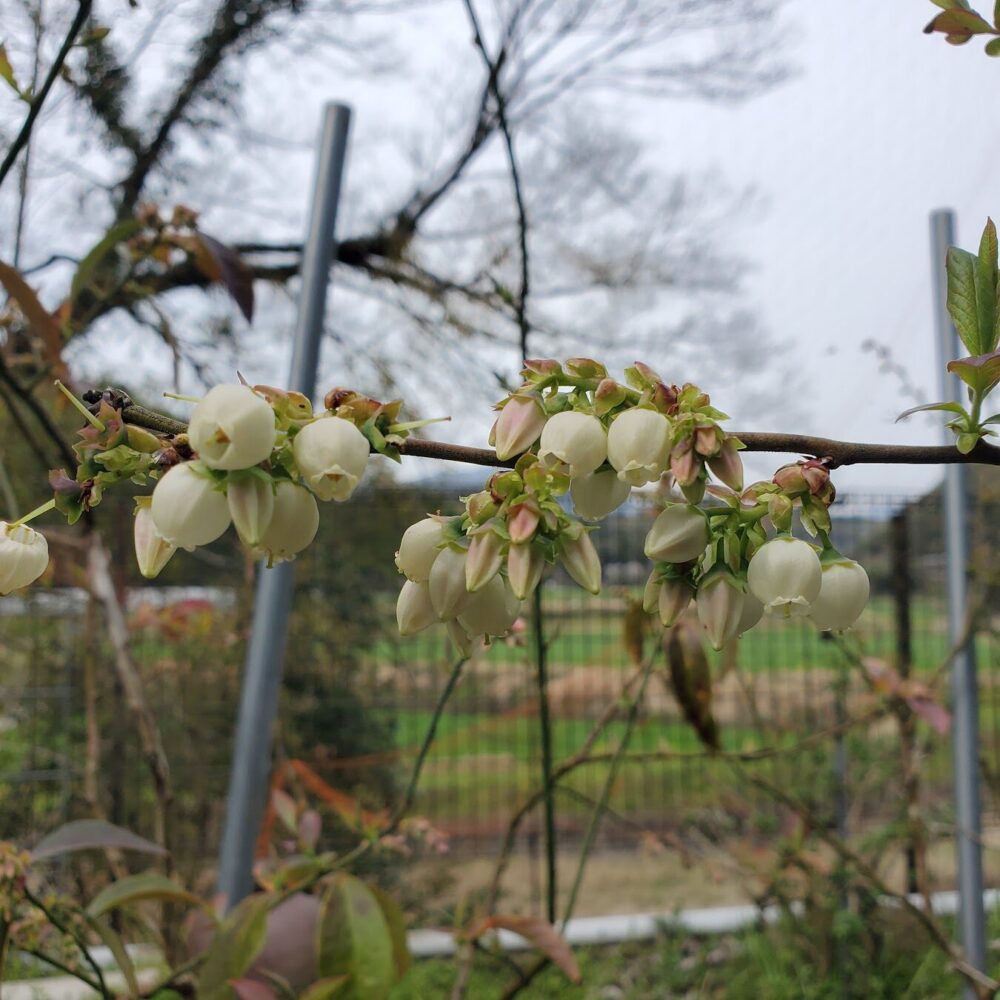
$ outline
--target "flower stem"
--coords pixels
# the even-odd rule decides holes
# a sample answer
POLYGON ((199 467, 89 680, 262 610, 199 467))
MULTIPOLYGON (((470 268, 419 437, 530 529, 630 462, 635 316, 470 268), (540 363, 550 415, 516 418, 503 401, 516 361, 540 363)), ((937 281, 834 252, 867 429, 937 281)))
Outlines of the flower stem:
POLYGON ((11 524, 11 527, 22 525, 47 512, 55 508, 56 502, 54 498, 50 500, 26 514, 11 524))

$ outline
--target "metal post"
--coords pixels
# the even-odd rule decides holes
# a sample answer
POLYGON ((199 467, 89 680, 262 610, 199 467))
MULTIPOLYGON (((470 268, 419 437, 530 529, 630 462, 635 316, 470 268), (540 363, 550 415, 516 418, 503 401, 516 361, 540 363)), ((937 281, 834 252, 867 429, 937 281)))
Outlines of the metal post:
MULTIPOLYGON (((986 957, 978 761, 978 694, 973 638, 969 637, 952 661, 953 774, 957 820, 956 846, 959 898, 959 922, 962 944, 968 961, 977 969, 986 970, 986 957)), ((953 645, 960 640, 966 627, 967 604, 966 577, 969 560, 968 508, 969 504, 967 465, 951 464, 946 467, 944 486, 944 517, 949 636, 953 645)), ((936 336, 940 378, 941 399, 967 402, 958 379, 947 374, 946 363, 965 354, 947 312, 945 259, 948 247, 954 243, 954 214, 948 209, 931 214, 932 260, 936 336)), ((965 986, 965 995, 970 998, 977 996, 971 984, 965 986)))
MULTIPOLYGON (((284 562, 270 569, 261 564, 256 588, 254 621, 246 658, 219 865, 219 890, 231 908, 252 890, 252 872, 255 844, 265 808, 271 757, 271 731, 276 716, 292 595, 292 563, 284 562)), ((326 104, 317 156, 308 233, 302 258, 300 295, 288 387, 310 397, 314 394, 330 267, 335 251, 334 233, 351 113, 346 105, 326 104)))

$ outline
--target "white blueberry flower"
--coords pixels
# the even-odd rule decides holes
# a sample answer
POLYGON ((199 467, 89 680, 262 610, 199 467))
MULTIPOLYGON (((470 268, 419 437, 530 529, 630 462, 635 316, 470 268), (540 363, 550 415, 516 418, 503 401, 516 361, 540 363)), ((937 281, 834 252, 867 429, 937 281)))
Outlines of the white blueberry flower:
POLYGON ((204 473, 202 462, 192 461, 173 466, 158 482, 153 492, 150 510, 154 525, 162 538, 171 545, 189 550, 211 543, 221 536, 229 526, 231 519, 226 497, 211 477, 204 473))
POLYGON ((766 613, 786 618, 807 616, 811 605, 819 597, 822 581, 822 572, 818 556, 811 545, 789 535, 781 535, 764 544, 753 556, 748 567, 748 582, 750 590, 764 606, 766 613))
POLYGON ((532 396, 515 395, 510 397, 500 412, 494 427, 495 450, 498 458, 505 461, 529 449, 538 439, 546 423, 546 415, 540 400, 532 396))
POLYGON ((176 551, 176 547, 165 540, 156 528, 149 503, 145 502, 136 508, 134 523, 134 547, 140 573, 147 579, 156 578, 176 551))
POLYGON ((575 478, 593 473, 607 458, 607 435, 602 424, 595 416, 575 411, 565 411, 549 417, 542 432, 538 452, 539 459, 547 464, 560 463, 567 467, 570 478, 575 478))
POLYGON ((653 561, 677 563, 690 561, 701 555, 710 539, 707 519, 697 508, 682 504, 670 504, 658 515, 646 537, 644 550, 647 557, 653 561))
POLYGON ((468 604, 472 596, 466 588, 466 566, 467 550, 448 546, 440 550, 431 568, 428 580, 432 604, 439 619, 445 621, 457 617, 468 604))
POLYGON ((26 587, 39 578, 48 566, 49 559, 47 542, 44 536, 27 525, 19 525, 0 521, 0 595, 5 596, 16 590, 26 587))
POLYGON ((570 492, 574 508, 578 515, 588 520, 601 520, 623 504, 629 498, 632 488, 630 484, 620 479, 614 469, 604 469, 572 480, 570 492))
POLYGON ((751 592, 747 591, 744 596, 743 608, 740 621, 737 630, 737 636, 741 636, 756 626, 762 618, 764 613, 764 606, 751 592))
POLYGON ((234 474, 228 477, 226 488, 226 498, 233 523, 242 542, 249 547, 258 546, 272 518, 274 509, 274 486, 270 478, 255 474, 234 474))
POLYGON ((440 551, 443 526, 437 518, 427 517, 409 526, 402 536, 398 550, 395 555, 395 563, 400 572, 413 582, 424 582, 428 580, 433 563, 440 551))
POLYGON ((341 417, 326 416, 309 423, 296 434, 293 441, 293 454, 298 469, 309 488, 322 500, 346 501, 358 486, 366 466, 370 450, 368 441, 353 423, 341 417))
POLYGON ((315 498, 307 489, 288 480, 279 480, 275 486, 273 513, 261 539, 259 547, 271 563, 291 560, 312 542, 317 532, 319 523, 319 513, 315 498))
POLYGON ((408 636, 420 632, 438 620, 430 598, 429 584, 425 582, 417 582, 407 579, 404 584, 397 599, 396 612, 397 624, 401 636, 408 636))
POLYGON ((498 573, 481 590, 477 591, 458 617, 458 622, 469 635, 503 636, 510 628, 520 613, 520 602, 502 578, 498 573))
POLYGON ((634 486, 639 486, 658 480, 669 461, 670 425, 666 416, 654 410, 635 408, 624 411, 609 426, 607 444, 609 462, 617 472, 619 479, 634 486))
POLYGON ((868 575, 864 568, 854 560, 840 558, 828 560, 824 559, 822 563, 822 581, 819 595, 811 604, 809 614, 812 621, 822 630, 842 631, 852 627, 863 611, 869 598, 870 586, 868 575))
POLYGON ((275 418, 271 406, 248 386, 227 384, 215 386, 194 406, 189 422, 187 435, 191 445, 205 465, 211 468, 230 471, 250 468, 269 458, 274 447, 276 435, 275 418))
POLYGON ((471 654, 473 645, 472 638, 461 625, 457 619, 452 619, 445 623, 448 634, 461 656, 467 657, 471 654))
POLYGON ((713 648, 720 650, 728 641, 736 636, 742 619, 745 600, 745 593, 737 580, 727 572, 712 572, 699 584, 696 597, 696 602, 698 617, 706 631, 713 648))

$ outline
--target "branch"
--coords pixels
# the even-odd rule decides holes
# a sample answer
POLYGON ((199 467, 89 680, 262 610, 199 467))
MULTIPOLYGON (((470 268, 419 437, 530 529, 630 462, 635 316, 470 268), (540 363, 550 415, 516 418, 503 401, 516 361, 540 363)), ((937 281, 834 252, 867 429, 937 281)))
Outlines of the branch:
POLYGON ((19 154, 30 138, 35 122, 50 91, 63 66, 68 54, 91 11, 92 0, 79 0, 77 12, 44 82, 40 91, 32 99, 28 114, 18 134, 0 165, 0 186, 14 164, 19 154))

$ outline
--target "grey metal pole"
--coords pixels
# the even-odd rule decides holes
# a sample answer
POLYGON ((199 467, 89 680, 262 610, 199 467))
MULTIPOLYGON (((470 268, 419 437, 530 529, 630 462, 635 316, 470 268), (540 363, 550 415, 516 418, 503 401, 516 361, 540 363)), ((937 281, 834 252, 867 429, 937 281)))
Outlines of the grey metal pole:
MULTIPOLYGON (((956 845, 959 898, 959 924, 962 944, 969 962, 980 971, 986 969, 986 956, 978 756, 979 733, 977 675, 972 636, 956 654, 952 664, 953 776, 957 822, 956 845)), ((959 641, 966 627, 967 605, 967 570, 969 562, 969 497, 967 465, 953 464, 946 467, 944 486, 944 523, 949 634, 952 645, 959 641)), ((948 247, 954 244, 954 213, 944 209, 931 214, 932 260, 936 341, 939 366, 941 399, 967 403, 960 381, 946 372, 946 363, 965 354, 947 312, 945 259, 948 247)), ((965 995, 970 998, 977 996, 971 984, 965 986, 965 995)))
MULTIPOLYGON (((231 908, 252 890, 253 851, 265 808, 271 758, 271 731, 276 717, 292 596, 293 564, 286 562, 269 569, 261 564, 256 588, 254 621, 246 657, 219 864, 219 890, 231 908)), ((335 251, 335 227, 351 114, 346 105, 330 103, 325 106, 316 164, 308 233, 302 259, 302 281, 288 387, 310 397, 314 394, 330 267, 335 251)))

